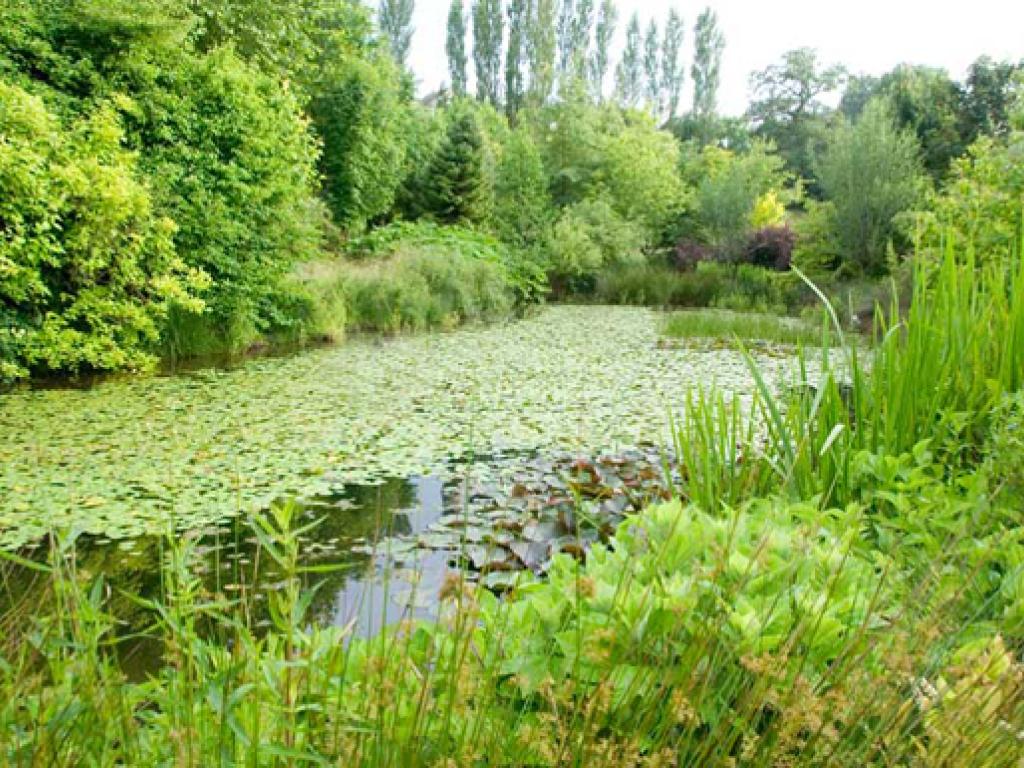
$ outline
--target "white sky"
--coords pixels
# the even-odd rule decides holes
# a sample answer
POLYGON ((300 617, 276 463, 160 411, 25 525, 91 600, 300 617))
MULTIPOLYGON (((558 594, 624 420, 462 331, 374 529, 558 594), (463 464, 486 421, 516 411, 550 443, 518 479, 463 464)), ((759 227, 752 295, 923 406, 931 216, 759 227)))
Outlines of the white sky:
MULTIPOLYGON (((722 113, 742 114, 748 101, 748 74, 778 60, 784 51, 803 46, 816 48, 823 63, 844 63, 852 73, 882 74, 903 61, 946 68, 954 78, 961 78, 972 61, 983 53, 1016 61, 1024 58, 1024 2, 1017 0, 851 0, 617 0, 620 13, 614 58, 617 63, 629 16, 637 10, 643 23, 653 16, 662 22, 673 5, 683 14, 686 27, 686 60, 692 59, 692 32, 697 16, 707 4, 717 11, 726 40, 719 102, 722 113)), ((433 90, 448 80, 445 45, 445 29, 450 0, 416 0, 415 30, 410 59, 421 93, 433 90)), ((472 0, 465 0, 467 15, 472 0)), ((689 105, 689 89, 683 102, 689 105)))

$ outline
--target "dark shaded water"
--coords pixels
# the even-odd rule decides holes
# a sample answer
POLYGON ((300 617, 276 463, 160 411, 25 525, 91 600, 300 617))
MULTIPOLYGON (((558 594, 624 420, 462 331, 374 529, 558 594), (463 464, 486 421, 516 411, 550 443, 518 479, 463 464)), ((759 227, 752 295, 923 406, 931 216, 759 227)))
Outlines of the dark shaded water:
MULTIPOLYGON (((350 486, 337 495, 316 498, 303 503, 301 525, 315 520, 320 522, 300 539, 300 564, 327 568, 305 577, 308 586, 319 585, 310 607, 309 620, 320 625, 349 626, 356 634, 369 635, 406 618, 433 618, 438 603, 436 596, 454 563, 447 553, 420 551, 400 569, 388 555, 391 537, 410 537, 422 532, 440 518, 444 507, 444 484, 436 477, 415 477, 408 480, 392 479, 376 485, 350 486)), ((107 588, 108 608, 122 623, 120 634, 126 637, 144 633, 154 616, 128 596, 163 601, 164 587, 161 565, 170 557, 170 541, 157 537, 143 537, 116 544, 82 536, 75 541, 73 567, 85 582, 102 575, 107 588)), ((255 627, 270 627, 270 616, 265 607, 266 590, 276 588, 281 575, 273 561, 262 552, 249 521, 237 519, 225 526, 187 534, 193 559, 189 570, 201 579, 206 594, 231 598, 246 594, 254 608, 255 627)), ((0 634, 9 638, 31 626, 39 607, 53 602, 48 574, 0 560, 0 634)), ((162 650, 158 645, 133 638, 121 648, 124 665, 134 677, 156 668, 162 650)), ((22 557, 46 563, 49 547, 40 546, 22 553, 22 557)))
MULTIPOLYGON (((446 482, 433 475, 391 480, 372 485, 353 485, 334 495, 316 497, 296 505, 299 516, 293 527, 305 529, 296 543, 301 565, 311 570, 303 576, 307 587, 317 586, 307 617, 312 624, 349 628, 353 636, 370 636, 405 619, 436 619, 444 582, 454 573, 501 593, 528 573, 542 575, 560 552, 583 560, 592 546, 603 546, 626 515, 670 494, 662 452, 655 446, 591 458, 574 454, 495 454, 455 468, 446 482)), ((204 597, 244 600, 256 631, 272 626, 266 594, 280 586, 284 574, 260 543, 251 520, 236 519, 229 524, 183 534, 187 548, 165 538, 142 537, 121 542, 85 537, 75 540, 73 567, 85 584, 102 575, 107 591, 107 609, 121 621, 119 636, 133 639, 120 644, 123 665, 133 677, 158 670, 163 650, 159 643, 144 639, 155 615, 133 598, 167 602, 164 569, 173 548, 190 553, 189 572, 201 580, 204 597)), ((0 620, 11 637, 31 626, 38 607, 53 604, 48 576, 16 564, 0 564, 0 620)), ((47 559, 47 548, 40 545, 21 554, 41 562, 47 559)))

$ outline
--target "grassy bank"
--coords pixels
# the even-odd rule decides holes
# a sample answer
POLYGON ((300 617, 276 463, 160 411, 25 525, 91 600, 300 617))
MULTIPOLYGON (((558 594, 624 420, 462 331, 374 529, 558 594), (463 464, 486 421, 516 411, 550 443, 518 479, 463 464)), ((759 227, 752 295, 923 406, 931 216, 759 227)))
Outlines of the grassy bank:
POLYGON ((162 602, 147 605, 154 619, 151 634, 166 646, 165 667, 147 683, 126 684, 114 658, 117 629, 102 579, 76 571, 73 541, 56 546, 44 574, 51 584, 54 610, 35 618, 31 630, 7 641, 0 669, 0 732, 7 762, 14 765, 139 764, 633 766, 1018 766, 1024 720, 1024 541, 1020 526, 1024 357, 1024 269, 1019 262, 981 265, 948 257, 943 264, 919 264, 910 315, 880 320, 870 366, 835 338, 835 375, 809 381, 789 399, 759 384, 753 423, 712 392, 696 393, 677 433, 676 455, 686 470, 674 500, 627 520, 605 548, 592 549, 585 563, 559 554, 546 581, 525 580, 504 600, 455 578, 441 590, 448 614, 438 624, 404 624, 375 639, 351 639, 344 628, 316 629, 304 619, 315 576, 298 566, 300 525, 295 507, 284 503, 253 523, 265 566, 279 575, 280 588, 267 595, 271 629, 257 629, 248 593, 205 594, 198 586, 187 541, 168 541, 162 602))

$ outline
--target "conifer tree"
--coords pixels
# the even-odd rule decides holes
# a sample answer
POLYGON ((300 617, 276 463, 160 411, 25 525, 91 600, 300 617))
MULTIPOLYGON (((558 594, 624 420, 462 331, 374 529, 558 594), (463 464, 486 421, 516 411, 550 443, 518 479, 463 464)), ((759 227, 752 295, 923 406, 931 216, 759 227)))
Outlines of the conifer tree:
POLYGON ((454 116, 448 126, 443 140, 431 164, 425 191, 428 211, 437 222, 444 223, 480 223, 487 218, 489 211, 489 189, 485 173, 484 139, 475 115, 470 110, 464 110, 454 116))
POLYGON ((453 94, 460 97, 465 95, 467 91, 467 60, 465 44, 466 34, 465 20, 463 9, 463 0, 452 0, 448 18, 446 48, 452 90, 453 94))

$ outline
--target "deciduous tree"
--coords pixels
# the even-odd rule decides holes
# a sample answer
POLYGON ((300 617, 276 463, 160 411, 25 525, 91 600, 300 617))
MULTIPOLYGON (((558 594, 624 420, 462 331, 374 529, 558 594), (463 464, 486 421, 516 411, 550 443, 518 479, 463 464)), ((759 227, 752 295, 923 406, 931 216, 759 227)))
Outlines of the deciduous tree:
POLYGON ((466 38, 466 30, 463 0, 452 0, 447 23, 446 50, 451 86, 453 94, 458 97, 466 95, 468 82, 467 71, 466 38))
POLYGON ((625 47, 616 71, 616 94, 619 101, 623 106, 634 107, 638 104, 642 96, 644 84, 644 70, 642 58, 643 40, 638 13, 634 13, 630 20, 628 27, 625 47))
POLYGON ((684 40, 684 27, 682 18, 674 7, 670 11, 665 29, 661 55, 661 75, 662 101, 670 119, 675 118, 680 101, 685 79, 685 67, 682 61, 682 48, 684 40))

